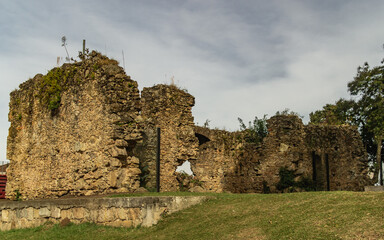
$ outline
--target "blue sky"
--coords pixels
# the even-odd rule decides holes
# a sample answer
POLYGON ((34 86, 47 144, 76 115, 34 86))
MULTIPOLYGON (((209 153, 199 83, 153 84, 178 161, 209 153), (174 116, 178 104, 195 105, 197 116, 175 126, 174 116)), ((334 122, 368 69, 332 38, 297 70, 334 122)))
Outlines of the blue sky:
POLYGON ((306 122, 309 113, 320 108, 327 103, 332 103, 341 97, 348 97, 346 84, 355 76, 357 66, 367 61, 372 65, 378 65, 383 57, 384 32, 382 28, 384 21, 384 1, 310 0, 271 1, 251 0, 197 0, 193 1, 167 0, 162 1, 100 0, 67 1, 45 0, 24 1, 18 0, 8 1, 0 0, 0 161, 6 158, 6 140, 9 124, 7 119, 9 98, 9 93, 37 73, 45 73, 56 65, 57 57, 65 57, 66 53, 61 44, 61 37, 66 35, 69 54, 74 58, 82 47, 82 39, 86 39, 88 48, 97 50, 117 60, 122 64, 122 51, 124 51, 126 73, 139 83, 139 89, 161 83, 170 83, 173 76, 177 85, 188 90, 197 99, 193 110, 195 121, 201 125, 209 118, 211 127, 238 130, 238 116, 247 121, 265 114, 272 117, 275 112, 288 108, 303 115, 306 122))

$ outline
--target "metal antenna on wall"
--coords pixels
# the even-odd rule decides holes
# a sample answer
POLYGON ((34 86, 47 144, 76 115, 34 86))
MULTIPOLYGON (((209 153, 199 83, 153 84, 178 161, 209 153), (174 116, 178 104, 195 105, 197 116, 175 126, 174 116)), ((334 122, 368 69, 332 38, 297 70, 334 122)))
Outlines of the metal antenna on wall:
POLYGON ((124 72, 125 70, 125 62, 124 53, 122 49, 123 64, 124 72))
POLYGON ((69 54, 66 47, 66 38, 64 35, 61 40, 62 40, 62 47, 63 45, 65 49, 67 54, 66 60, 69 62, 70 60, 69 54))
POLYGON ((83 52, 82 50, 83 56, 85 55, 86 41, 87 40, 83 39, 83 52))

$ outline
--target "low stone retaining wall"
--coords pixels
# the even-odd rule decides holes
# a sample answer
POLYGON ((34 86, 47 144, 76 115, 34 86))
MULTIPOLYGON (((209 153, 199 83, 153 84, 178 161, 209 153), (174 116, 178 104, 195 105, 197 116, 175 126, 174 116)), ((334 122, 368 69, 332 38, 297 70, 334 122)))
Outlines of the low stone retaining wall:
POLYGON ((380 192, 384 191, 384 186, 365 186, 364 189, 365 192, 380 192))
POLYGON ((48 221, 55 223, 59 223, 64 220, 68 222, 68 220, 74 223, 93 222, 99 224, 120 227, 150 226, 157 223, 163 216, 186 208, 204 201, 208 197, 200 196, 177 196, 169 197, 166 196, 162 197, 139 197, 105 198, 84 198, 62 199, 47 200, 15 201, 4 200, 0 201, 0 231, 22 228, 36 227, 41 225, 48 221))

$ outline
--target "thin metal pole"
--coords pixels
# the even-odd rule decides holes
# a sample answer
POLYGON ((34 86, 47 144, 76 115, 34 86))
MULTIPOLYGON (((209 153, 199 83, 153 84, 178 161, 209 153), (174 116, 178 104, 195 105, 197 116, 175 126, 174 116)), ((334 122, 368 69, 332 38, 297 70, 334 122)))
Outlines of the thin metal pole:
POLYGON ((156 161, 156 182, 157 192, 160 192, 160 142, 161 138, 160 133, 160 128, 157 128, 157 144, 156 161))
POLYGON ((122 49, 123 64, 124 72, 125 70, 125 62, 124 53, 122 49))
POLYGON ((329 164, 329 155, 327 154, 325 154, 326 168, 327 185, 327 191, 330 191, 330 179, 329 164))
POLYGON ((87 40, 83 39, 83 55, 85 55, 85 51, 86 41, 87 40))
POLYGON ((313 175, 313 180, 315 187, 316 192, 317 190, 317 179, 316 164, 316 155, 314 151, 312 153, 312 159, 313 175))

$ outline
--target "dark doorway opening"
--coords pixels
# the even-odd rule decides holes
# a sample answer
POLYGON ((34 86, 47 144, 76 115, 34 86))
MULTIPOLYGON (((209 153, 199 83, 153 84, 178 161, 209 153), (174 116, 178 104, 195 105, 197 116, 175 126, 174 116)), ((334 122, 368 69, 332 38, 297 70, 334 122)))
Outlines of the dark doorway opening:
POLYGON ((198 139, 199 143, 199 147, 200 146, 205 143, 210 141, 211 140, 207 137, 201 134, 197 133, 195 133, 195 135, 198 139))
POLYGON ((312 156, 313 174, 313 181, 315 185, 316 191, 330 191, 329 167, 329 161, 328 154, 325 154, 319 155, 314 152, 312 152, 312 156))

